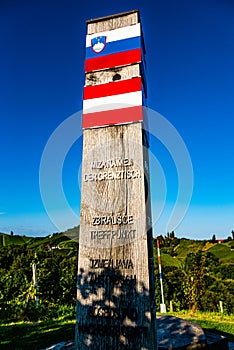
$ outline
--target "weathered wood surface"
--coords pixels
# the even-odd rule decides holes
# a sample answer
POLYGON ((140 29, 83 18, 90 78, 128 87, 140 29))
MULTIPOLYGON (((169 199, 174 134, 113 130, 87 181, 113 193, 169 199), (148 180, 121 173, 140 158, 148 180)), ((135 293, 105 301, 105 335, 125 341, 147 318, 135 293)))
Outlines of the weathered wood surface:
POLYGON ((150 232, 147 233, 147 223, 150 219, 150 213, 146 212, 145 193, 145 169, 148 165, 144 156, 145 151, 142 145, 142 124, 140 123, 84 130, 83 149, 82 178, 82 191, 80 225, 80 241, 78 271, 78 314, 77 337, 78 349, 86 349, 85 343, 89 341, 90 349, 154 349, 155 324, 151 317, 154 313, 150 277, 153 268, 149 253, 150 232), (125 223, 117 224, 114 219, 119 215, 123 220, 125 216, 125 223), (112 223, 107 223, 107 218, 114 218, 112 223), (116 178, 119 173, 121 178, 116 178))
POLYGON ((119 80, 129 79, 135 77, 139 77, 140 75, 140 65, 138 64, 133 64, 128 66, 120 67, 113 69, 109 69, 100 71, 92 72, 86 74, 85 85, 94 85, 106 83, 114 81, 115 79, 116 74, 120 74, 120 78, 119 80))
POLYGON ((113 16, 101 19, 98 19, 87 21, 88 25, 87 26, 87 34, 92 34, 116 29, 136 24, 139 22, 139 15, 138 11, 132 12, 130 10, 130 13, 127 13, 117 17, 113 16))
MULTIPOLYGON (((110 215, 129 215, 134 216, 134 222, 138 224, 140 231, 144 232, 145 228, 145 223, 142 219, 145 215, 144 178, 142 143, 141 144, 142 136, 141 123, 136 123, 127 125, 113 126, 88 130, 84 130, 83 152, 82 173, 82 186, 81 223, 92 225, 93 218, 97 216, 110 215)), ((122 241, 125 245, 126 240, 122 241)), ((98 242, 93 243, 96 246, 98 242)), ((117 245, 120 245, 118 240, 117 245)), ((103 241, 100 245, 103 246, 103 241)), ((112 244, 116 245, 114 241, 112 244)), ((84 236, 84 230, 82 234, 84 236)))

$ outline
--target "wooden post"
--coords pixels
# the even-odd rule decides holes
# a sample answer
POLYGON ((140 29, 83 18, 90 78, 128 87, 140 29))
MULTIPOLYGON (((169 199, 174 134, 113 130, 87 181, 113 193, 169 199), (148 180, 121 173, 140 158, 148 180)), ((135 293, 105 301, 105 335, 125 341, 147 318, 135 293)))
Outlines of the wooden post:
POLYGON ((86 84, 84 89, 83 124, 82 188, 80 218, 80 232, 77 285, 77 302, 76 349, 82 350, 87 349, 127 349, 134 350, 147 349, 156 350, 156 330, 154 288, 154 273, 151 218, 148 151, 148 138, 144 128, 143 99, 143 69, 141 56, 143 52, 141 46, 127 55, 117 52, 114 66, 103 67, 105 61, 108 65, 113 57, 105 58, 105 51, 113 55, 112 50, 123 47, 126 43, 119 42, 109 45, 107 41, 111 38, 124 38, 125 33, 139 33, 137 39, 133 40, 131 45, 142 45, 139 15, 138 11, 131 11, 126 13, 88 21, 86 57, 86 84), (129 100, 126 106, 126 96, 129 100), (98 55, 103 51, 103 56, 98 55))
POLYGON ((157 250, 158 258, 159 274, 160 281, 161 295, 161 299, 162 303, 160 303, 160 312, 162 313, 166 313, 166 306, 164 300, 164 293, 163 289, 162 274, 161 260, 160 251, 160 244, 158 239, 156 240, 157 244, 157 250))
POLYGON ((223 302, 221 301, 219 301, 220 311, 222 314, 224 312, 223 307, 223 302))
POLYGON ((170 312, 173 313, 173 302, 174 301, 170 300, 170 312))
POLYGON ((36 265, 34 262, 32 265, 33 280, 33 284, 35 289, 35 302, 37 308, 39 305, 38 287, 37 276, 36 265))

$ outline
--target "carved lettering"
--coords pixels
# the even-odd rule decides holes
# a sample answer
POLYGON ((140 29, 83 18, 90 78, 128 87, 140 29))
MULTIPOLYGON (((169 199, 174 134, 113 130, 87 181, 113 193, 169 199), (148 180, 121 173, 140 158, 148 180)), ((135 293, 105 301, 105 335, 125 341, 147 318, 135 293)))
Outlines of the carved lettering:
POLYGON ((132 239, 130 240, 135 239, 136 235, 136 229, 120 229, 116 230, 94 230, 90 231, 90 236, 92 240, 115 239, 128 239, 126 240, 132 239))
POLYGON ((115 274, 110 275, 98 275, 95 273, 91 273, 88 280, 90 284, 91 288, 105 288, 108 284, 111 288, 116 287, 122 288, 122 287, 130 293, 135 288, 136 284, 136 275, 129 275, 123 276, 121 277, 115 274))
POLYGON ((93 307, 91 306, 89 307, 88 314, 91 317, 97 317, 110 318, 119 319, 123 320, 128 317, 130 320, 135 321, 138 319, 138 313, 136 308, 126 307, 122 308, 118 308, 104 307, 103 307, 99 305, 93 307))
POLYGON ((133 263, 131 259, 104 259, 98 258, 100 259, 90 259, 91 263, 91 265, 90 265, 92 269, 102 268, 115 269, 133 269, 133 263))
POLYGON ((78 330, 80 333, 87 334, 96 334, 101 336, 105 336, 107 335, 112 337, 119 336, 121 334, 129 338, 134 338, 132 339, 142 336, 146 336, 149 329, 145 326, 126 326, 120 325, 122 326, 108 325, 107 323, 107 326, 103 327, 103 324, 91 323, 84 323, 78 325, 78 330))
POLYGON ((91 168, 94 169, 100 169, 118 167, 126 167, 131 166, 133 165, 133 161, 132 159, 124 158, 118 158, 116 159, 112 159, 105 161, 95 161, 91 162, 91 168))
POLYGON ((92 225, 94 226, 103 225, 122 225, 133 224, 133 215, 123 215, 119 214, 115 216, 99 216, 93 217, 92 225))
POLYGON ((103 172, 93 173, 85 173, 84 176, 84 182, 93 181, 97 181, 114 180, 133 179, 137 179, 141 178, 141 171, 139 170, 132 169, 130 170, 120 170, 103 172))

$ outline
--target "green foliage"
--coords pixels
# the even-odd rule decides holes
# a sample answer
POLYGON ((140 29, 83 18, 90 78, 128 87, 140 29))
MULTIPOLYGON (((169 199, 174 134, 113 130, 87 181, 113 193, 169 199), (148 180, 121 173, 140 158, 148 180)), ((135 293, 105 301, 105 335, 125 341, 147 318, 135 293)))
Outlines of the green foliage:
POLYGON ((183 285, 188 308, 194 312, 198 310, 204 310, 204 296, 208 286, 207 280, 206 278, 212 270, 212 266, 214 266, 218 261, 218 259, 210 253, 199 251, 196 253, 189 253, 186 258, 184 263, 184 267, 185 277, 183 285))
MULTIPOLYGON (((207 310, 215 312, 219 311, 219 302, 222 301, 224 306, 224 313, 231 314, 234 312, 234 298, 233 294, 234 286, 234 255, 231 249, 232 242, 218 243, 210 243, 206 241, 199 241, 184 239, 172 239, 160 237, 161 258, 163 277, 163 283, 164 297, 167 309, 168 311, 170 307, 170 301, 172 301, 173 309, 175 311, 186 309, 193 311, 200 310, 207 310)), ((161 293, 158 275, 158 266, 156 260, 155 264, 156 294, 156 305, 158 311, 161 303, 161 293)))
POLYGON ((36 321, 36 320, 54 317, 58 317, 61 313, 62 308, 75 308, 76 292, 76 280, 78 243, 70 241, 68 237, 63 234, 40 239, 28 239, 28 244, 20 244, 22 245, 10 244, 6 245, 0 249, 0 319, 8 319, 15 320, 19 319, 36 321), (37 277, 39 288, 39 299, 40 303, 37 308, 35 304, 36 289, 32 282, 32 265, 34 262, 37 267, 37 277), (45 248, 46 244, 50 243, 52 247, 58 246, 58 244, 65 245, 68 240, 70 242, 69 249, 54 249, 48 250, 45 248))
POLYGON ((212 240, 211 240, 214 244, 216 241, 216 235, 214 234, 213 233, 212 240))
POLYGON ((227 280, 233 280, 234 282, 234 264, 217 264, 215 268, 214 267, 214 271, 215 273, 217 278, 227 280))
MULTIPOLYGON (((74 311, 76 298, 76 282, 78 245, 77 240, 71 240, 70 236, 78 238, 79 228, 68 229, 69 237, 64 233, 57 233, 43 238, 21 237, 14 235, 4 235, 4 245, 0 245, 0 319, 11 320, 29 320, 34 321, 48 319, 60 316, 70 310, 74 311), (40 303, 37 308, 35 304, 36 289, 32 282, 32 263, 37 265, 37 277, 39 289, 39 299, 40 303), (13 240, 20 243, 15 244, 13 240)), ((219 301, 223 301, 224 313, 229 314, 234 313, 234 258, 232 248, 233 241, 227 241, 221 244, 177 238, 170 233, 168 238, 159 237, 161 252, 161 258, 163 277, 164 298, 168 311, 171 300, 175 312, 181 309, 219 311, 219 301)), ((158 311, 161 303, 161 291, 158 273, 158 262, 156 245, 154 241, 155 278, 156 282, 156 305, 158 311)))

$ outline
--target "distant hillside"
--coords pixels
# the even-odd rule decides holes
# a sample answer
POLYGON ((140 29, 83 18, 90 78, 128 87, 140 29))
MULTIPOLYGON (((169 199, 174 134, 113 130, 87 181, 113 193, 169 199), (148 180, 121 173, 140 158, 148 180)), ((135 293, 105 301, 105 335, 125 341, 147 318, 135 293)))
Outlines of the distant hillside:
POLYGON ((0 247, 5 246, 11 244, 23 244, 28 243, 31 239, 31 237, 16 235, 11 235, 3 233, 0 233, 0 247))
MULTIPOLYGON (((165 239, 160 239, 161 257, 163 266, 171 266, 180 267, 188 253, 195 253, 201 250, 203 251, 207 251, 215 255, 219 260, 221 264, 234 264, 234 240, 226 241, 221 243, 204 240, 192 240, 183 238, 179 239, 177 238, 171 239, 167 238, 165 239)), ((18 245, 27 244, 28 247, 33 249, 44 248, 53 249, 56 247, 63 249, 69 249, 75 247, 79 241, 79 225, 64 232, 54 233, 45 237, 30 237, 23 235, 15 235, 0 233, 0 248, 11 244, 18 245)), ((155 252, 155 259, 156 257, 156 250, 155 252)))
POLYGON ((162 251, 161 256, 161 262, 163 267, 168 266, 182 267, 181 266, 181 260, 180 262, 179 258, 175 257, 176 256, 173 257, 170 255, 166 253, 163 253, 162 251))
POLYGON ((59 246, 61 248, 68 249, 78 242, 79 236, 79 226, 78 226, 64 232, 54 233, 45 237, 29 237, 24 235, 10 234, 0 233, 0 248, 4 246, 12 245, 20 245, 27 244, 28 247, 34 249, 42 247, 46 247, 50 248, 59 246))
MULTIPOLYGON (((204 249, 206 242, 207 241, 193 240, 183 238, 179 240, 178 239, 178 244, 175 245, 174 250, 177 256, 180 260, 182 260, 186 257, 188 253, 195 253, 199 251, 204 249)), ((171 244, 173 245, 173 240, 171 244)))
POLYGON ((234 242, 232 241, 228 241, 230 242, 218 243, 214 244, 208 251, 215 255, 216 257, 220 259, 220 263, 234 263, 234 242))
POLYGON ((166 239, 164 240, 160 239, 161 257, 162 265, 167 266, 172 266, 179 267, 189 253, 196 253, 201 250, 209 252, 215 255, 219 260, 221 264, 234 264, 234 242, 233 240, 222 242, 222 243, 206 241, 185 239, 185 238, 180 239, 174 238, 176 239, 166 239))
MULTIPOLYGON (((48 318, 63 315, 58 311, 76 304, 76 288, 78 261, 77 257, 79 236, 79 227, 75 227, 64 232, 54 233, 45 237, 30 237, 11 234, 0 234, 0 285, 1 289, 0 308, 0 319, 11 319, 15 317, 31 317, 35 321, 38 317, 38 310, 34 308, 34 302, 27 304, 27 296, 34 300, 35 291, 32 287, 32 263, 37 264, 37 273, 42 310, 48 318)), ((234 313, 234 240, 228 239, 224 241, 199 241, 173 237, 159 237, 163 277, 164 295, 168 311, 172 300, 174 311, 187 310, 202 310, 219 312, 219 302, 222 301, 225 312, 229 314, 234 313)), ((161 302, 161 287, 159 277, 159 273, 156 244, 154 240, 155 282, 156 305, 158 310, 161 302)))

